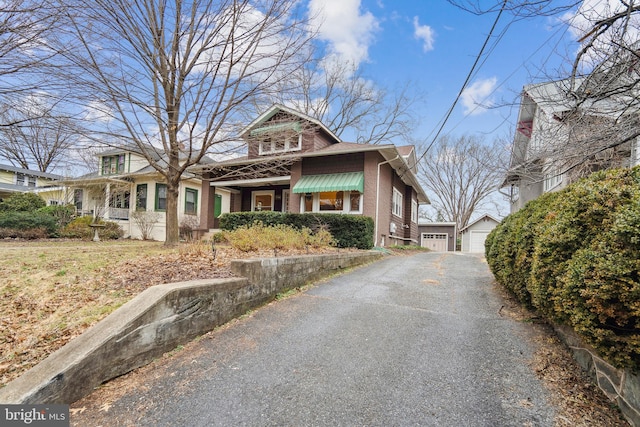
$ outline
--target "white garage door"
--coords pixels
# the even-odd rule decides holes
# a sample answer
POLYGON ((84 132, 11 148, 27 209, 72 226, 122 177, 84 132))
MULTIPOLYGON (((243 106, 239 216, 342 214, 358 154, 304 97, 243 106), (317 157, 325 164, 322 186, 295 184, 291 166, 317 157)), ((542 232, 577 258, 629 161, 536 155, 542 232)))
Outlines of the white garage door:
POLYGON ((433 251, 440 252, 444 252, 448 250, 448 234, 444 233, 422 233, 421 245, 433 251))
POLYGON ((490 231, 471 231, 470 238, 470 253, 485 253, 485 246, 484 246, 486 238, 490 231))

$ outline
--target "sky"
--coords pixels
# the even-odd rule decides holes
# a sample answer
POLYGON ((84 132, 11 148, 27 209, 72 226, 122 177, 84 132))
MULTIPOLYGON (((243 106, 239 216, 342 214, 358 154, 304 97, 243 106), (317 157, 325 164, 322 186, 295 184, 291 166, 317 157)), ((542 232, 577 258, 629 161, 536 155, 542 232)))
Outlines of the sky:
MULTIPOLYGON (((320 36, 335 54, 360 64, 366 76, 378 84, 388 88, 398 87, 409 81, 420 97, 421 105, 415 112, 421 122, 415 136, 427 142, 434 138, 442 120, 455 100, 483 45, 497 16, 497 12, 484 15, 476 15, 458 8, 443 0, 309 0, 309 10, 323 13, 323 23, 320 30, 320 36)), ((511 139, 515 126, 520 93, 524 85, 558 78, 572 52, 577 49, 576 36, 559 16, 515 20, 513 15, 504 13, 500 18, 478 67, 448 120, 441 135, 479 134, 489 139, 500 138, 511 139)), ((488 0, 480 3, 492 3, 488 0)))

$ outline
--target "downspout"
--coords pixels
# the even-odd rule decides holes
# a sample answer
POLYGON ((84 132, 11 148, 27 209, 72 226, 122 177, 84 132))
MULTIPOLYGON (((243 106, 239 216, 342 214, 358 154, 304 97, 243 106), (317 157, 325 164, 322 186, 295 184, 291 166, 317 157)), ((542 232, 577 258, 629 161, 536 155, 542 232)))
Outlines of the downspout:
POLYGON ((380 168, 382 165, 390 163, 400 158, 398 154, 395 158, 385 161, 378 163, 377 167, 376 200, 375 228, 375 235, 374 246, 377 246, 378 242, 378 229, 379 207, 379 198, 380 176, 380 168))

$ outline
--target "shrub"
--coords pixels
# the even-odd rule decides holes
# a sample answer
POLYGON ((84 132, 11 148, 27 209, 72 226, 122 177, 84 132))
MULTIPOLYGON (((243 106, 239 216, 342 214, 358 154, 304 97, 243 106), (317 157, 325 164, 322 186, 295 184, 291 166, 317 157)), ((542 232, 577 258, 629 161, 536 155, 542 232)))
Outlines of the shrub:
POLYGON ((14 193, 9 197, 1 201, 0 202, 0 211, 27 212, 33 212, 40 208, 46 207, 46 203, 44 199, 35 193, 14 193))
POLYGON ((310 229, 306 228, 299 230, 291 226, 280 224, 266 226, 259 221, 250 226, 243 226, 239 227, 234 230, 224 232, 225 238, 233 247, 246 252, 255 251, 259 249, 286 250, 284 249, 304 249, 307 245, 318 248, 321 247, 331 246, 334 241, 329 232, 325 230, 320 230, 314 234, 310 229))
POLYGON ((266 226, 287 225, 299 230, 306 227, 315 232, 321 229, 327 230, 334 238, 337 246, 344 248, 371 249, 373 245, 374 224, 372 219, 368 217, 342 214, 323 214, 307 213, 301 214, 270 212, 239 212, 225 214, 220 217, 220 228, 228 231, 243 227, 251 226, 257 221, 266 226))
POLYGON ((528 204, 521 210, 507 217, 488 237, 486 243, 487 261, 498 282, 510 290, 523 302, 535 308, 552 320, 570 325, 587 342, 596 348, 599 353, 615 366, 640 371, 640 168, 600 171, 587 179, 576 182, 562 191, 545 195, 528 204))
MULTIPOLYGON (((89 216, 85 216, 74 219, 61 231, 61 236, 69 238, 77 238, 89 240, 93 238, 94 234, 93 229, 89 226, 93 221, 93 217, 89 216)), ((99 235, 101 239, 110 240, 117 239, 123 237, 124 233, 120 225, 114 222, 101 220, 97 222, 105 226, 99 230, 99 235)))
MULTIPOLYGON (((31 212, 20 212, 14 211, 12 212, 0 212, 0 229, 5 229, 14 230, 25 235, 26 230, 37 229, 41 230, 30 234, 44 237, 50 237, 55 235, 58 229, 56 219, 49 215, 41 213, 31 212), (40 235, 44 232, 44 236, 40 235)), ((13 236, 17 238, 22 236, 13 236)))
POLYGON ((71 205, 54 205, 50 206, 46 206, 38 209, 37 212, 49 215, 55 218, 59 229, 65 227, 74 218, 76 211, 75 206, 71 205))

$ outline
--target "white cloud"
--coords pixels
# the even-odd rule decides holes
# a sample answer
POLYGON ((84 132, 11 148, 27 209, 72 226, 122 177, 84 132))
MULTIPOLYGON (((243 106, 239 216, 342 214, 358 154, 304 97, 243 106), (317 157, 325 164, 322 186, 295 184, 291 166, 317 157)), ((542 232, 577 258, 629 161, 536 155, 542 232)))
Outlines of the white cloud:
POLYGON ((413 20, 414 30, 414 37, 417 39, 422 41, 423 45, 423 51, 426 52, 430 51, 434 49, 434 44, 435 32, 430 26, 426 25, 419 25, 419 19, 416 15, 413 20))
POLYGON ((494 102, 491 96, 496 87, 497 81, 497 77, 492 77, 490 78, 476 81, 462 92, 461 99, 465 109, 464 114, 473 115, 481 114, 494 105, 494 102))
POLYGON ((318 29, 320 39, 328 42, 329 46, 328 50, 329 54, 337 56, 343 61, 352 63, 357 67, 361 63, 368 60, 368 49, 374 39, 374 34, 379 28, 379 21, 369 12, 361 12, 361 0, 309 0, 309 15, 314 18, 318 29))

